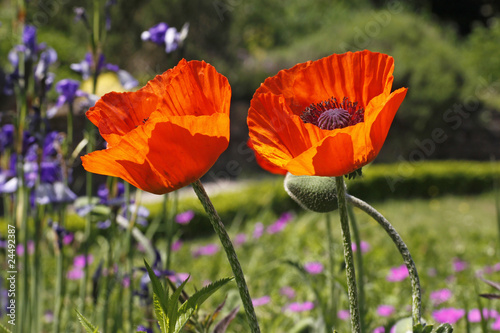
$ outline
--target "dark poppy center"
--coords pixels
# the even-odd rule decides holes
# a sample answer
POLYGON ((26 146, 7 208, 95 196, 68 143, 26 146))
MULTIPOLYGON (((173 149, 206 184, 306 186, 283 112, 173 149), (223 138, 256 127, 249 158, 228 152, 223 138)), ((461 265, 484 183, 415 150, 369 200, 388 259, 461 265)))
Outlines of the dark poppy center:
POLYGON ((310 123, 315 125, 322 129, 331 130, 356 125, 357 123, 364 122, 364 108, 358 106, 358 102, 352 102, 346 97, 343 98, 342 102, 338 102, 336 98, 333 97, 328 100, 317 103, 313 103, 306 108, 301 116, 300 116, 304 123, 310 123))

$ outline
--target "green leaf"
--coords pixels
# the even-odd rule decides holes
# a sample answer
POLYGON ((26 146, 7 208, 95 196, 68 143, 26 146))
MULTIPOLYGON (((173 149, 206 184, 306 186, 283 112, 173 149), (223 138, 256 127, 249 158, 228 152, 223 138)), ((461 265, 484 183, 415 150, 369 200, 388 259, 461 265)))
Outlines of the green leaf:
POLYGON ((175 324, 175 333, 179 332, 184 326, 189 319, 193 312, 203 303, 216 291, 223 286, 235 278, 231 277, 229 278, 224 278, 220 280, 214 282, 206 286, 194 294, 183 304, 181 306, 178 311, 178 317, 175 324))
MULTIPOLYGON (((182 291, 189 279, 189 276, 174 292, 171 297, 170 297, 168 306, 169 310, 169 313, 167 313, 168 317, 169 323, 176 323, 177 319, 179 315, 178 313, 179 305, 179 298, 182 292, 182 291)), ((174 332, 176 328, 176 325, 171 325, 169 328, 169 333, 174 332)))
POLYGON ((12 333, 10 330, 1 324, 0 325, 0 333, 12 333))
POLYGON ((164 289, 158 278, 145 259, 144 258, 144 262, 150 278, 151 282, 152 282, 153 292, 157 295, 159 304, 161 307, 164 313, 167 314, 168 312, 168 295, 166 291, 164 289))
POLYGON ((225 333, 229 325, 239 312, 239 306, 237 306, 215 326, 213 333, 225 333))
POLYGON ((87 333, 98 333, 98 328, 91 324, 89 320, 84 317, 79 311, 75 309, 76 312, 79 320, 81 324, 84 328, 87 333))
POLYGON ((169 325, 168 318, 160 304, 158 296, 154 293, 153 295, 154 309, 156 317, 157 317, 158 323, 160 327, 160 331, 164 333, 168 333, 169 327, 169 325))
POLYGON ((438 333, 452 333, 453 331, 453 327, 449 324, 442 324, 437 328, 435 332, 438 333))

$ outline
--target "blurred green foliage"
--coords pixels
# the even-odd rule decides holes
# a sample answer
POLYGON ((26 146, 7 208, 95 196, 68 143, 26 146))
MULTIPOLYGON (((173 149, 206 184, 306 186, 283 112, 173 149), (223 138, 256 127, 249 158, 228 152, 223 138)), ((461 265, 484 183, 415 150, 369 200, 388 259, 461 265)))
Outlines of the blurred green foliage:
MULTIPOLYGON (((464 162, 448 161, 442 162, 383 164, 374 164, 363 169, 364 176, 353 180, 347 181, 348 193, 370 202, 401 198, 432 198, 448 194, 463 195, 469 195, 489 192, 493 190, 493 183, 495 178, 500 178, 500 163, 464 162)), ((297 203, 291 199, 285 191, 283 185, 283 177, 276 177, 244 185, 241 190, 224 192, 212 197, 212 201, 223 221, 228 224, 238 224, 244 221, 254 222, 260 218, 259 211, 272 212, 276 216, 285 211, 302 211, 297 203)), ((194 219, 187 225, 180 226, 184 238, 203 237, 213 232, 208 219, 197 199, 193 197, 180 200, 178 211, 192 210, 196 212, 194 219)), ((151 216, 158 216, 162 211, 161 204, 149 204, 151 216)))

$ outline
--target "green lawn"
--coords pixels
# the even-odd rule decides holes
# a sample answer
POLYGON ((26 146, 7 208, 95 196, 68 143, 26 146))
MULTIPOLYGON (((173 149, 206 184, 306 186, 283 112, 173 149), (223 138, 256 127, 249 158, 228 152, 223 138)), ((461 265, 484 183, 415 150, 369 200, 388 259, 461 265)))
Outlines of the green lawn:
MULTIPOLYGON (((491 291, 486 285, 474 277, 475 271, 486 265, 492 265, 500 262, 494 198, 492 192, 476 196, 447 196, 426 200, 390 200, 373 205, 393 224, 409 247, 418 268, 423 291, 424 317, 432 323, 431 311, 435 310, 429 300, 429 293, 434 290, 448 288, 454 293, 453 298, 437 307, 477 308, 476 285, 482 293, 491 291), (451 263, 455 257, 470 263, 465 271, 454 274, 451 263)), ((282 313, 282 308, 291 302, 315 301, 314 294, 297 271, 282 261, 289 259, 302 263, 316 261, 323 263, 327 272, 328 263, 325 214, 303 212, 295 216, 282 232, 275 234, 264 233, 260 239, 254 241, 252 234, 256 222, 262 222, 266 227, 275 221, 275 217, 267 211, 262 211, 259 216, 251 218, 241 230, 236 223, 231 227, 230 234, 245 233, 249 240, 237 250, 248 280, 250 291, 254 299, 269 294, 271 302, 256 309, 264 332, 287 332, 299 321, 308 317, 320 318, 319 308, 305 313, 282 313), (296 292, 295 300, 289 300, 280 294, 280 287, 291 286, 296 292)), ((368 308, 368 319, 371 328, 386 324, 396 317, 409 315, 410 295, 410 279, 400 282, 388 282, 385 278, 391 267, 400 266, 403 262, 396 248, 380 226, 361 211, 356 211, 361 236, 372 248, 363 256, 366 278, 366 296, 368 308), (376 315, 375 310, 381 304, 393 305, 397 312, 387 320, 376 315)), ((206 280, 212 280, 231 275, 223 252, 211 257, 191 258, 191 251, 202 243, 217 243, 216 239, 211 238, 186 244, 174 255, 173 266, 177 271, 192 273, 192 285, 199 286, 206 280)), ((337 213, 331 213, 333 221, 333 230, 336 248, 336 274, 339 280, 345 280, 345 274, 341 269, 342 256, 340 241, 340 227, 337 213)), ((316 275, 311 281, 321 289, 325 297, 329 296, 324 275, 316 275)), ((347 309, 346 296, 342 292, 339 308, 347 309)), ((455 332, 465 332, 465 320, 461 319, 455 332)), ((349 331, 347 323, 340 321, 339 332, 349 331)), ((493 280, 500 280, 500 273, 486 276, 493 280)), ((235 321, 231 332, 241 332, 235 321)), ((471 323, 471 330, 479 329, 479 324, 471 323)), ((500 302, 490 304, 499 310, 500 302)), ((237 300, 233 289, 229 293, 237 300)), ((223 298, 223 292, 219 292, 218 297, 223 298)))

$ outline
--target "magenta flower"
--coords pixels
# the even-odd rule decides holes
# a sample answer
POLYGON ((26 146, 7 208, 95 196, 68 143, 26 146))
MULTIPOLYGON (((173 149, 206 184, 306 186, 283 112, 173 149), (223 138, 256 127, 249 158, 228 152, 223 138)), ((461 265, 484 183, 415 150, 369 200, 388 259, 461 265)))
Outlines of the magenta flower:
POLYGON ((242 233, 235 235, 234 244, 236 246, 240 246, 246 242, 247 241, 247 237, 246 234, 242 233))
POLYGON ((252 299, 252 303, 254 307, 262 306, 269 303, 271 299, 270 300, 270 296, 262 296, 262 297, 254 299, 252 299))
POLYGON ((392 315, 395 311, 395 309, 393 306, 389 305, 380 305, 377 309, 377 314, 380 316, 384 317, 388 317, 392 315))
POLYGON ((337 313, 337 317, 342 320, 344 320, 344 321, 349 319, 350 318, 350 314, 349 310, 339 310, 337 313))
POLYGON ((187 211, 176 215, 175 220, 178 224, 187 224, 193 219, 195 215, 194 211, 190 210, 187 211))
POLYGON ((130 285, 130 277, 128 276, 124 276, 126 277, 123 277, 122 281, 122 285, 124 288, 128 288, 130 285))
POLYGON ((63 244, 65 245, 69 245, 74 239, 74 234, 70 232, 69 232, 63 236, 63 244))
POLYGON ((84 274, 84 271, 79 267, 74 267, 68 271, 67 274, 67 278, 70 280, 78 280, 82 278, 84 274))
POLYGON ((75 257, 73 263, 74 267, 79 268, 83 268, 87 265, 91 264, 92 263, 94 259, 92 255, 90 253, 85 261, 85 255, 79 255, 75 257))
POLYGON ((380 327, 375 328, 372 333, 385 333, 385 328, 382 326, 378 326, 380 327))
POLYGON ((259 239, 262 235, 264 231, 264 227, 262 223, 260 222, 259 222, 255 224, 255 227, 253 233, 253 238, 255 239, 259 239))
POLYGON ((19 256, 24 256, 25 251, 24 246, 23 244, 17 244, 16 249, 16 254, 19 256))
POLYGON ((493 323, 491 327, 493 330, 500 331, 500 317, 497 317, 495 322, 493 323))
MULTIPOLYGON (((367 253, 371 248, 371 247, 368 242, 363 241, 362 240, 360 245, 361 247, 361 252, 363 253, 367 253)), ((357 247, 356 243, 352 243, 352 248, 353 252, 355 252, 357 251, 357 247)))
POLYGON ((203 256, 209 256, 213 255, 219 251, 219 246, 216 244, 207 244, 209 245, 199 247, 192 252, 192 256, 196 258, 196 257, 203 256))
POLYGON ((290 212, 285 212, 272 224, 266 229, 267 233, 272 234, 278 233, 282 231, 291 220, 293 216, 290 212))
POLYGON ((400 265, 402 266, 395 267, 390 269, 390 273, 386 276, 386 280, 390 282, 397 282, 402 281, 409 277, 409 273, 406 266, 404 265, 400 265))
POLYGON ((438 322, 441 323, 445 323, 454 324, 459 320, 465 315, 465 310, 463 309, 451 308, 442 308, 444 309, 437 310, 432 313, 433 318, 438 322))
POLYGON ((286 286, 287 287, 282 287, 280 290, 280 294, 287 297, 288 299, 292 299, 294 298, 296 294, 294 289, 290 287, 286 286))
POLYGON ((437 274, 437 270, 434 268, 429 268, 427 271, 427 275, 430 277, 435 277, 437 274))
POLYGON ((313 274, 314 275, 322 273, 323 269, 323 265, 319 262, 309 262, 304 264, 304 268, 309 274, 313 274))
POLYGON ((299 312, 309 311, 313 309, 314 309, 314 303, 309 301, 305 301, 307 302, 299 303, 301 302, 296 302, 289 304, 286 308, 286 310, 296 313, 299 312))
MULTIPOLYGON (((481 322, 481 313, 479 309, 471 309, 468 313, 468 318, 469 322, 478 323, 476 322, 481 322)), ((498 313, 496 310, 492 309, 483 309, 483 316, 485 320, 487 320, 491 318, 496 318, 498 317, 498 313)))
POLYGON ((447 301, 452 297, 452 293, 451 290, 447 289, 439 289, 441 290, 437 290, 430 293, 430 298, 434 306, 438 305, 447 301))
POLYGON ((453 264, 453 269, 455 272, 459 272, 464 270, 468 267, 468 263, 458 258, 454 258, 453 261, 452 266, 453 264))
POLYGON ((181 240, 176 240, 176 241, 172 243, 171 250, 175 252, 179 250, 180 250, 181 247, 183 243, 181 240))

